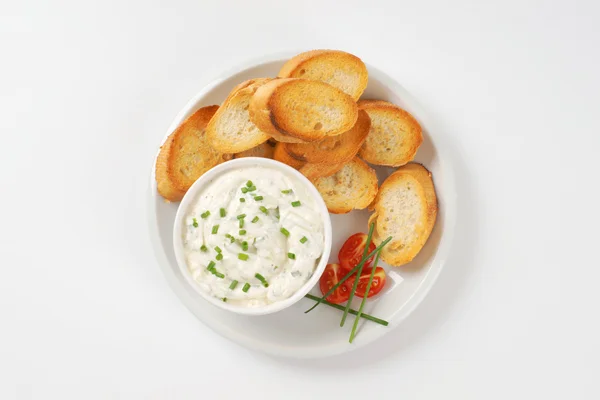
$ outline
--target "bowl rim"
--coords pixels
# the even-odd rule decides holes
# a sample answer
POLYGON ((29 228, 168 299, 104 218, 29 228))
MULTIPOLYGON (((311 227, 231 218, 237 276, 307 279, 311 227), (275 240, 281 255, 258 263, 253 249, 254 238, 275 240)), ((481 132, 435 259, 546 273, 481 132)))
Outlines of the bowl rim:
POLYGON ((186 193, 178 206, 173 227, 173 242, 175 257, 179 268, 187 283, 205 300, 222 309, 244 315, 262 315, 271 314, 286 309, 304 297, 317 283, 325 269, 328 262, 332 246, 332 228, 331 219, 326 204, 316 188, 307 178, 298 171, 287 165, 275 160, 257 157, 246 157, 227 161, 210 169, 197 179, 186 193), (257 307, 245 307, 225 302, 203 291, 193 278, 185 260, 184 247, 181 233, 184 218, 191 204, 207 185, 211 181, 224 173, 242 168, 258 166, 281 171, 282 173, 291 175, 298 179, 307 189, 317 206, 323 225, 324 249, 311 277, 291 296, 283 300, 257 307))

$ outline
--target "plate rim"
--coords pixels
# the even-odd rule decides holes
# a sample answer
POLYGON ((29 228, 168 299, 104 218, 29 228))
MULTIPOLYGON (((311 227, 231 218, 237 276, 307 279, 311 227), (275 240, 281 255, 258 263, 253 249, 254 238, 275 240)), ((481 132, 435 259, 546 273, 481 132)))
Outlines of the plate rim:
MULTIPOLYGON (((213 323, 201 318, 194 311, 192 304, 196 302, 185 289, 183 284, 167 267, 170 263, 160 240, 158 219, 153 207, 158 196, 155 177, 156 157, 167 138, 177 127, 186 114, 190 112, 207 93, 220 84, 233 76, 251 68, 267 63, 287 60, 300 52, 284 51, 248 59, 227 70, 211 80, 191 98, 173 119, 153 156, 146 206, 147 206, 149 234, 157 262, 171 289, 191 313, 206 326, 218 334, 239 345, 274 356, 300 359, 325 358, 353 351, 368 345, 388 334, 400 325, 419 306, 435 284, 446 263, 447 255, 452 245, 456 228, 457 202, 455 168, 450 156, 439 154, 444 152, 444 143, 447 139, 442 135, 436 133, 436 148, 440 162, 444 171, 444 179, 453 190, 444 197, 444 211, 453 210, 445 215, 444 232, 437 247, 437 254, 443 257, 438 264, 432 266, 405 305, 392 315, 389 326, 382 330, 380 334, 372 334, 368 337, 350 344, 346 343, 337 346, 315 347, 308 351, 305 347, 299 352, 292 347, 270 344, 253 340, 226 328, 223 324, 213 323)), ((384 71, 365 62, 370 74, 374 73, 380 81, 407 102, 411 104, 411 111, 427 121, 428 132, 440 132, 438 125, 414 97, 400 84, 384 71)))

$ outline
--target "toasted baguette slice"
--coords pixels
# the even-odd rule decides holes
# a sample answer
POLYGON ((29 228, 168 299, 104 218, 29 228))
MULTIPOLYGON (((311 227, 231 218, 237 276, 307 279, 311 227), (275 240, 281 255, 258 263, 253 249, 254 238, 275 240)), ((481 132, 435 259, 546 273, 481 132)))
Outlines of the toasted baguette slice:
POLYGON ((371 119, 370 133, 359 151, 359 156, 371 164, 391 166, 401 166, 413 160, 417 151, 423 140, 421 127, 412 115, 392 103, 376 100, 362 100, 358 102, 359 107, 367 112, 371 119))
POLYGON ((302 161, 297 160, 289 155, 285 148, 285 143, 277 143, 275 147, 274 152, 273 159, 277 161, 281 162, 292 167, 293 168, 298 170, 303 167, 306 163, 302 161))
POLYGON ((238 153, 234 155, 234 158, 255 157, 269 158, 273 158, 274 146, 267 142, 265 142, 255 147, 250 149, 243 152, 238 153))
POLYGON ((394 266, 401 266, 411 261, 424 246, 434 226, 437 214, 437 200, 433 183, 430 172, 421 165, 414 163, 410 163, 400 168, 386 179, 381 186, 377 196, 370 208, 376 210, 369 220, 369 225, 375 221, 375 227, 373 239, 377 245, 391 235, 392 239, 382 250, 381 257, 388 264, 394 266))
POLYGON ((336 173, 344 167, 346 163, 333 164, 315 163, 306 163, 298 170, 311 181, 318 178, 330 176, 336 173))
POLYGON ((366 88, 368 81, 368 71, 361 59, 351 54, 342 51, 332 50, 314 50, 299 54, 286 62, 279 72, 278 76, 284 78, 300 78, 323 81, 343 91, 349 95, 355 100, 358 100, 366 88))
POLYGON ((343 92, 323 82, 303 79, 274 79, 258 88, 250 103, 250 119, 261 130, 276 138, 287 137, 309 142, 320 140, 328 136, 335 136, 352 129, 358 117, 358 107, 352 98, 343 92))
POLYGON ((219 107, 215 105, 202 108, 198 110, 187 119, 170 135, 162 146, 156 161, 156 177, 158 192, 168 201, 180 201, 192 184, 207 170, 222 162, 231 158, 231 154, 222 154, 211 147, 205 135, 205 129, 208 123, 219 107))
POLYGON ((320 193, 324 200, 330 213, 339 214, 347 213, 354 209, 364 209, 371 203, 377 194, 378 186, 378 181, 374 170, 356 156, 355 158, 345 165, 337 172, 331 176, 319 178, 313 181, 313 183, 320 193))
POLYGON ((294 158, 311 163, 338 164, 343 164, 354 158, 364 142, 370 130, 370 119, 367 113, 363 110, 359 110, 358 119, 352 129, 340 135, 325 138, 320 141, 316 142, 301 144, 287 144, 285 147, 286 151, 294 158))
POLYGON ((269 78, 262 78, 245 81, 234 88, 209 123, 206 132, 208 138, 212 146, 219 151, 226 153, 239 153, 250 149, 266 141, 271 137, 260 130, 250 121, 248 109, 251 97, 259 87, 270 80, 269 78))

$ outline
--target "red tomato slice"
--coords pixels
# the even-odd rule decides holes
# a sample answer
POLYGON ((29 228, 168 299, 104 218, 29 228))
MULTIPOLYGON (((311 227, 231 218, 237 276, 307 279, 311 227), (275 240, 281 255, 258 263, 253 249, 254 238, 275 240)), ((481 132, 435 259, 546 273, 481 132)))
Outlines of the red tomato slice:
MULTIPOLYGON (((339 264, 328 264, 325 269, 320 279, 319 284, 321 292, 325 295, 334 285, 338 283, 340 278, 344 277, 346 273, 341 269, 339 264)), ((330 295, 326 299, 330 302, 337 304, 342 303, 348 300, 350 291, 346 285, 342 284, 330 295)))
MULTIPOLYGON (((384 269, 378 266, 375 271, 375 272, 371 286, 367 297, 369 298, 377 294, 382 290, 385 285, 386 278, 386 274, 384 269)), ((355 296, 360 298, 364 297, 365 292, 370 276, 372 269, 370 268, 363 271, 360 277, 355 296)), ((350 292, 354 283, 353 276, 343 283, 346 285, 348 292, 350 292)))
MULTIPOLYGON (((364 251, 368 235, 363 233, 356 233, 348 238, 341 248, 338 256, 341 268, 348 272, 358 264, 362 258, 364 251)), ((363 270, 373 264, 373 257, 370 257, 363 267, 363 270)), ((376 246, 372 241, 369 246, 369 253, 375 250, 376 246)))

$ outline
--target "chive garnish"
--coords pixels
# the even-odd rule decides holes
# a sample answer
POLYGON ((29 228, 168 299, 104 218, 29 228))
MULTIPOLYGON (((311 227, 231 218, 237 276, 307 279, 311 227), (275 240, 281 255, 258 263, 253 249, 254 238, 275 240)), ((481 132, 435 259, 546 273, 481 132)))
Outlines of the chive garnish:
POLYGON ((242 245, 242 249, 243 251, 247 251, 248 249, 248 242, 244 241, 243 241, 241 245, 242 245))
POLYGON ((266 215, 268 215, 268 211, 266 207, 262 206, 259 207, 259 208, 261 212, 262 212, 266 215))
POLYGON ((244 220, 245 219, 240 219, 239 222, 239 228, 243 228, 245 223, 244 220))
POLYGON ((245 198, 240 198, 239 201, 241 202, 245 202, 246 201, 245 198))
POLYGON ((222 251, 222 250, 219 246, 215 246, 214 249, 217 253, 221 253, 222 251))
POLYGON ((295 260, 296 256, 294 253, 292 253, 288 252, 288 258, 294 260, 295 260))
POLYGON ((218 225, 214 225, 212 228, 212 234, 216 234, 218 233, 219 225, 217 224, 218 225))
POLYGON ((364 258, 351 270, 331 288, 329 290, 326 294, 321 297, 319 301, 309 309, 304 312, 307 313, 311 311, 315 308, 321 303, 349 278, 353 274, 357 271, 360 266, 364 265, 365 262, 379 251, 392 240, 391 236, 386 239, 378 246, 364 258))
POLYGON ((282 227, 281 229, 280 227, 280 232, 286 236, 287 237, 289 237, 290 233, 286 228, 282 227))
POLYGON ((246 214, 241 214, 236 217, 238 220, 242 219, 246 217, 246 214))
POLYGON ((256 201, 261 201, 263 200, 263 196, 255 196, 254 199, 256 201))
POLYGON ((223 255, 224 254, 220 253, 218 254, 217 254, 215 258, 216 258, 217 261, 221 261, 223 259, 223 255))
POLYGON ((254 186, 252 186, 248 188, 247 191, 250 192, 257 190, 258 189, 254 186))
POLYGON ((197 228, 198 227, 198 223, 196 218, 193 218, 193 224, 192 224, 194 228, 197 228))
POLYGON ((254 223, 256 223, 259 219, 258 215, 257 217, 256 215, 252 220, 251 222, 254 223))
POLYGON ((230 285, 229 288, 229 289, 234 290, 238 283, 238 281, 237 280, 233 280, 230 285))
POLYGON ((298 207, 302 204, 301 203, 300 201, 295 201, 291 202, 291 205, 294 207, 298 207))
POLYGON ((211 260, 208 265, 207 268, 207 270, 212 271, 212 270, 215 266, 216 265, 214 261, 211 260))
POLYGON ((281 193, 284 194, 290 194, 292 193, 292 189, 284 189, 286 190, 281 190, 281 193))
POLYGON ((201 214, 201 218, 204 219, 206 219, 209 215, 210 217, 210 211, 207 210, 207 211, 201 214))
POLYGON ((245 261, 247 261, 249 258, 250 257, 246 254, 242 253, 238 253, 238 259, 245 261))
POLYGON ((258 273, 256 273, 255 276, 263 285, 264 287, 268 287, 269 285, 265 278, 260 274, 258 273))
POLYGON ((222 300, 223 302, 227 302, 227 298, 225 296, 222 300))
POLYGON ((307 242, 309 240, 305 237, 307 236, 303 236, 299 241, 303 244, 307 242))
POLYGON ((250 188, 250 187, 254 186, 252 181, 250 180, 249 179, 246 183, 246 187, 250 188))
POLYGON ((242 230, 244 229, 240 230, 239 231, 239 235, 245 235, 246 234, 246 230, 242 230))
POLYGON ((241 190, 242 193, 246 193, 248 192, 248 188, 244 187, 242 187, 241 190))
MULTIPOLYGON (((387 327, 389 323, 386 321, 370 315, 363 313, 359 317, 379 324, 387 327)), ((322 303, 342 311, 344 311, 345 307, 337 304, 332 303, 326 300, 321 300, 322 303)), ((312 300, 316 301, 320 301, 320 298, 311 294, 306 294, 305 297, 312 300)), ((353 309, 349 309, 350 314, 356 315, 359 313, 353 309)))
POLYGON ((251 285, 249 283, 245 283, 245 284, 242 289, 243 292, 248 292, 249 288, 250 290, 251 285))
POLYGON ((226 215, 226 210, 224 208, 220 208, 220 215, 221 217, 225 217, 226 215))
POLYGON ((226 276, 225 275, 215 270, 212 271, 213 275, 214 275, 218 278, 222 279, 226 276))
POLYGON ((200 248, 201 251, 203 252, 207 252, 208 250, 207 246, 206 246, 203 244, 200 248))
POLYGON ((230 243, 233 243, 235 240, 235 238, 231 235, 230 234, 226 234, 225 237, 229 239, 230 239, 230 243))
MULTIPOLYGON (((349 297, 340 324, 341 327, 343 327, 348 314, 348 310, 358 286, 359 278, 355 279, 350 292, 349 297)), ((374 229, 374 221, 370 226, 362 257, 364 258, 367 254, 371 242, 374 229)), ((360 266, 356 274, 357 277, 360 277, 364 266, 360 266)))
POLYGON ((349 342, 352 343, 354 339, 358 325, 358 321, 359 321, 363 310, 373 281, 375 272, 379 259, 381 252, 378 252, 375 257, 368 283, 367 284, 364 295, 362 300, 356 317, 350 335, 349 342))

